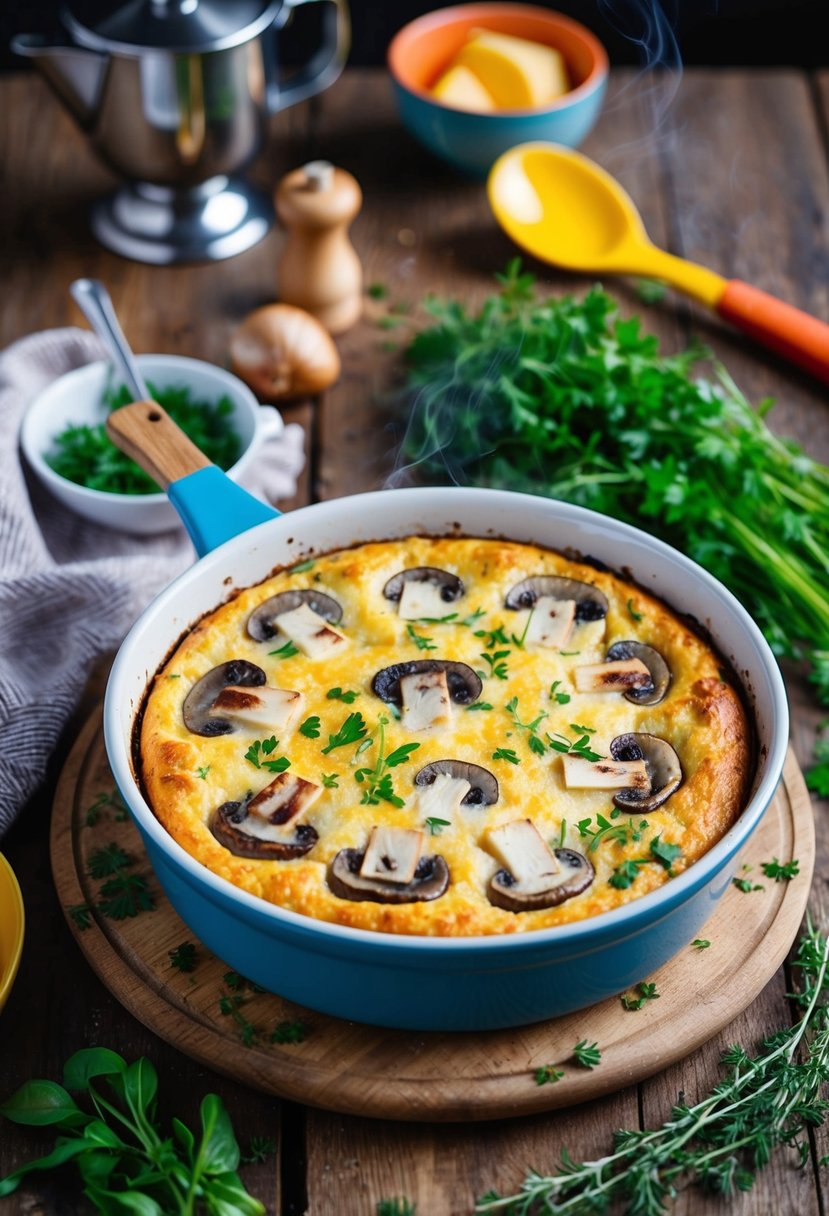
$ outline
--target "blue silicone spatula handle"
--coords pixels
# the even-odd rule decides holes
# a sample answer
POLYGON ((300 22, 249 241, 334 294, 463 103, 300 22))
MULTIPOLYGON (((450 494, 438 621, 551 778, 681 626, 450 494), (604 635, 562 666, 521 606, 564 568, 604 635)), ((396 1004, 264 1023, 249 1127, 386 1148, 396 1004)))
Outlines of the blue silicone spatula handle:
POLYGON ((114 443, 141 466, 167 493, 193 542, 200 557, 226 541, 261 523, 279 516, 280 512, 242 489, 200 451, 159 405, 151 401, 137 401, 113 411, 106 421, 107 432, 114 443))

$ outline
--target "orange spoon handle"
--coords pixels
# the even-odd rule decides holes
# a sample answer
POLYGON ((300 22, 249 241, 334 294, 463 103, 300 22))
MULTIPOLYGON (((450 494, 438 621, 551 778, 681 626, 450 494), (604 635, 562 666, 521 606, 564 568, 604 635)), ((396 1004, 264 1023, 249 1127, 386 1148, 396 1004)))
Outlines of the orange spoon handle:
POLYGON ((829 325, 740 280, 730 280, 716 307, 719 314, 733 325, 766 346, 805 369, 824 381, 829 383, 829 325))

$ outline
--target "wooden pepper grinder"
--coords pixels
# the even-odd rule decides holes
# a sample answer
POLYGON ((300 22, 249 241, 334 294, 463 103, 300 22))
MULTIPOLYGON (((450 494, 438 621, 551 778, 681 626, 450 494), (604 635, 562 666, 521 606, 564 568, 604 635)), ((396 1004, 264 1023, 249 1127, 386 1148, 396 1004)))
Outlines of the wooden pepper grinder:
POLYGON ((278 184, 275 195, 275 209, 288 233, 277 264, 278 297, 281 301, 302 308, 313 315, 333 334, 342 333, 356 322, 362 310, 362 266, 348 236, 348 228, 361 207, 362 195, 359 185, 351 174, 325 161, 315 161, 289 173, 278 184))

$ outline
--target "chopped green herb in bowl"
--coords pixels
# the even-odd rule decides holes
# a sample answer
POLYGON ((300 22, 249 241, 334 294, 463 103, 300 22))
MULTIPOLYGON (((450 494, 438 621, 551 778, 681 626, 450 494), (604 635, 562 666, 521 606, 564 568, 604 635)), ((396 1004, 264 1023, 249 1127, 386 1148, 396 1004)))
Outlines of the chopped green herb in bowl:
MULTIPOLYGON (((21 426, 21 448, 28 464, 51 494, 64 506, 104 526, 138 534, 149 534, 180 527, 178 516, 160 488, 138 466, 111 443, 104 430, 107 415, 130 400, 107 362, 100 361, 76 369, 51 382, 30 404, 21 426)), ((139 355, 138 363, 155 399, 199 448, 234 480, 241 479, 267 438, 278 435, 283 426, 280 414, 272 406, 260 406, 250 389, 231 373, 200 360, 168 355, 139 355)))

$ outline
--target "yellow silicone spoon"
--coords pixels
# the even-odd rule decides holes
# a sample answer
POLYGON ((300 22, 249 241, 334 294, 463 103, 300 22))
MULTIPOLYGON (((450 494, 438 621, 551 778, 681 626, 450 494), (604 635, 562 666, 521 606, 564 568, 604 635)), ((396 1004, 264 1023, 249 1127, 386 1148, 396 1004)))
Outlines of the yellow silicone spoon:
POLYGON ((594 162, 573 150, 553 144, 540 142, 518 145, 501 156, 492 167, 488 180, 488 199, 499 224, 518 245, 539 259, 572 271, 632 274, 660 279, 705 304, 742 331, 821 378, 829 382, 829 325, 739 280, 728 280, 708 269, 655 247, 650 240, 635 205, 619 183, 594 162))

